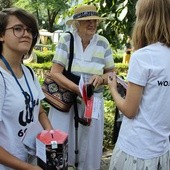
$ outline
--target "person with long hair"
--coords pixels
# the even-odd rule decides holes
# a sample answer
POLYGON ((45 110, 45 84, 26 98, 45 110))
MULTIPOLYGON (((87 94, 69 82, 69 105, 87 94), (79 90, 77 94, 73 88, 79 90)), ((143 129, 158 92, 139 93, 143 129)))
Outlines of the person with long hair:
POLYGON ((170 16, 170 0, 138 0, 136 6, 136 20, 133 31, 132 38, 134 52, 131 57, 129 65, 128 76, 127 74, 128 85, 125 99, 120 96, 117 90, 116 74, 110 74, 108 81, 110 91, 117 106, 124 115, 117 142, 113 151, 109 170, 170 170, 170 143, 169 139, 170 133, 170 69, 170 24, 169 20, 170 16))

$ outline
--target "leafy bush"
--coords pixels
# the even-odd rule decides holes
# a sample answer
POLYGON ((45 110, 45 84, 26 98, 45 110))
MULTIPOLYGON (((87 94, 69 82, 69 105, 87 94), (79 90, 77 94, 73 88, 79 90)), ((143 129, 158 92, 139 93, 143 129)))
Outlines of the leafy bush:
POLYGON ((112 97, 109 89, 107 85, 105 86, 104 87, 104 93, 103 91, 104 100, 109 100, 107 101, 112 100, 112 97))
POLYGON ((41 103, 42 105, 42 106, 46 112, 47 114, 48 115, 50 107, 50 105, 44 100, 43 99, 41 103))
POLYGON ((36 71, 37 69, 48 70, 51 68, 52 64, 51 60, 50 62, 40 63, 31 63, 25 64, 31 67, 32 68, 34 68, 32 69, 36 71))
POLYGON ((56 52, 46 49, 42 50, 44 51, 36 50, 34 50, 34 51, 37 56, 37 63, 40 63, 51 62, 54 56, 54 53, 56 52))
POLYGON ((105 100, 104 103, 104 111, 105 109, 104 114, 104 144, 103 142, 104 149, 103 147, 104 151, 105 151, 113 148, 112 137, 114 136, 112 136, 114 124, 115 107, 115 104, 113 100, 105 100))
POLYGON ((128 64, 121 63, 117 63, 115 64, 116 72, 118 75, 125 74, 126 76, 128 69, 128 64))
POLYGON ((117 63, 122 63, 123 59, 123 53, 124 52, 121 51, 113 53, 114 62, 117 63))

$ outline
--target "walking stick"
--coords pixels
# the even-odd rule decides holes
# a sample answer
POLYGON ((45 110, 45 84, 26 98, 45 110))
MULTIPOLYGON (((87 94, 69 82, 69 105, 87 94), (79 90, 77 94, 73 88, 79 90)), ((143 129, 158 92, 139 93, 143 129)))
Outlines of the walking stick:
POLYGON ((74 115, 75 127, 75 166, 76 170, 77 170, 78 166, 78 160, 79 162, 78 157, 79 152, 78 147, 78 128, 79 120, 78 111, 77 102, 75 99, 74 105, 75 117, 74 115))
POLYGON ((79 163, 79 158, 78 155, 79 157, 78 153, 79 155, 78 142, 78 131, 79 123, 85 126, 89 126, 89 122, 86 121, 80 118, 79 119, 78 111, 77 102, 75 99, 74 104, 74 108, 75 114, 74 118, 75 126, 75 166, 76 170, 77 170, 79 163))

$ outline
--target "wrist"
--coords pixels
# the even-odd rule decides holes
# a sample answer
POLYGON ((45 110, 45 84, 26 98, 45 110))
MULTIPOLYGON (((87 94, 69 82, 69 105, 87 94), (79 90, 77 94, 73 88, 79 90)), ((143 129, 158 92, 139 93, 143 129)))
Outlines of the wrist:
POLYGON ((102 80, 102 83, 100 84, 104 84, 105 81, 102 75, 99 75, 102 80))

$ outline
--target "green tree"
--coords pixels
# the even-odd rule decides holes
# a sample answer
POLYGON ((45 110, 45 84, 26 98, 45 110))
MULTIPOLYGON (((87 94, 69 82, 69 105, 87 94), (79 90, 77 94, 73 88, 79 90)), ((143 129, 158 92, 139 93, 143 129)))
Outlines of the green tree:
POLYGON ((12 3, 11 0, 0 0, 0 10, 2 10, 2 9, 10 7, 12 3))
POLYGON ((137 0, 84 0, 84 3, 91 4, 91 3, 97 5, 98 8, 99 6, 99 11, 98 11, 100 15, 107 18, 107 19, 100 24, 100 26, 99 33, 105 36, 109 41, 114 49, 120 49, 125 42, 127 38, 128 35, 131 35, 132 29, 135 19, 135 7, 137 0))
POLYGON ((69 7, 69 1, 67 0, 31 0, 27 1, 23 0, 14 0, 17 1, 13 4, 16 6, 21 7, 28 10, 29 11, 35 14, 38 20, 40 27, 42 27, 46 29, 51 32, 53 32, 56 28, 55 29, 55 24, 59 18, 60 17, 62 16, 69 7))
MULTIPOLYGON (((109 41, 114 49, 120 49, 125 42, 127 38, 128 35, 131 35, 132 29, 135 19, 135 5, 137 1, 138 0, 83 0, 82 3, 91 4, 93 4, 97 6, 99 11, 98 11, 101 17, 102 16, 108 18, 102 22, 101 23, 98 30, 100 34, 105 36, 109 41)), ((74 1, 74 3, 78 4, 78 0, 43 0, 27 0, 29 1, 21 0, 13 0, 15 5, 21 7, 22 7, 35 14, 39 22, 40 27, 43 28, 47 29, 48 31, 52 32, 57 29, 57 23, 59 19, 60 18, 64 18, 63 19, 69 15, 70 16, 72 15, 74 10, 74 6, 70 4, 74 1)), ((0 0, 0 2, 2 1, 6 2, 11 0, 0 0)))

